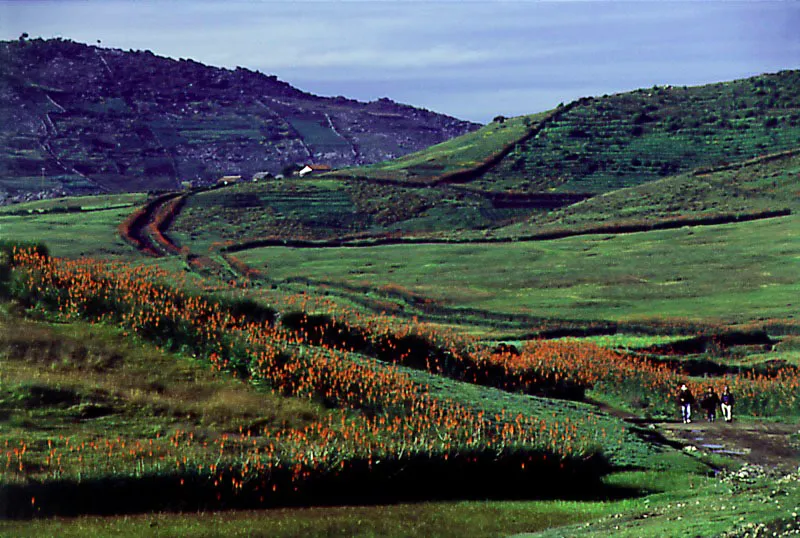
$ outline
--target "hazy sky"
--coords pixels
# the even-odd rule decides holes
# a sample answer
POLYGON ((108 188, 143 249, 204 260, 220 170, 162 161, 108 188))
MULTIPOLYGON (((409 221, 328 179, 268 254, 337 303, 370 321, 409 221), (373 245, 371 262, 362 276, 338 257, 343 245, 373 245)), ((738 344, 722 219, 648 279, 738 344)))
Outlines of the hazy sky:
POLYGON ((498 114, 515 115, 540 111, 581 96, 603 94, 659 84, 690 85, 800 67, 800 1, 613 2, 453 1, 226 1, 40 1, 0 0, 0 39, 15 39, 24 31, 32 37, 63 37, 82 42, 125 49, 148 49, 157 54, 226 67, 241 66, 274 75, 308 92, 369 100, 384 97, 483 123, 498 114))

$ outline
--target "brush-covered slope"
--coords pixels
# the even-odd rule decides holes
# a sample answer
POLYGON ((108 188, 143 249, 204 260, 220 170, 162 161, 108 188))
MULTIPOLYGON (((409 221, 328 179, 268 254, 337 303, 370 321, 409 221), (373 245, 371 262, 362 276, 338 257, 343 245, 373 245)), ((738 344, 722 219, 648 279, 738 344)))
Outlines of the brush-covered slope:
POLYGON ((298 240, 331 240, 348 238, 435 237, 451 237, 464 232, 478 233, 482 230, 506 225, 531 215, 534 209, 523 207, 498 207, 487 197, 445 186, 436 188, 316 178, 312 179, 243 183, 189 195, 170 228, 170 235, 181 244, 203 251, 215 242, 246 242, 267 239, 298 240))
POLYGON ((230 70, 206 66, 193 61, 163 58, 146 51, 128 51, 101 48, 68 41, 35 39, 0 43, 0 198, 27 192, 62 190, 68 194, 103 191, 130 191, 178 187, 181 180, 210 181, 227 174, 279 173, 290 164, 313 162, 338 167, 368 164, 404 155, 474 129, 479 125, 382 99, 367 104, 342 97, 324 98, 300 91, 275 77, 240 68, 230 70))

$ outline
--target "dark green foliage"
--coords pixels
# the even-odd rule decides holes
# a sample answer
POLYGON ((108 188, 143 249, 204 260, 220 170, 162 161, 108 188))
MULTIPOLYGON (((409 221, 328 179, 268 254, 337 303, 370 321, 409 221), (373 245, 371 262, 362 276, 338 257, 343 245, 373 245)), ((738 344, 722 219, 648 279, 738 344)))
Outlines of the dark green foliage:
POLYGON ((268 322, 271 326, 275 321, 279 312, 274 309, 249 298, 222 298, 218 301, 221 308, 225 309, 233 316, 239 318, 243 318, 251 322, 259 323, 268 322))
MULTIPOLYGON (((208 479, 189 469, 135 477, 113 476, 82 481, 66 480, 20 485, 0 484, 0 499, 8 500, 0 506, 0 518, 27 519, 35 516, 138 513, 155 511, 214 510, 289 506, 391 504, 428 500, 479 499, 618 499, 642 495, 637 489, 605 485, 601 479, 612 470, 606 458, 596 454, 581 458, 559 458, 545 452, 523 451, 498 454, 492 451, 465 451, 456 454, 414 455, 375 462, 356 459, 347 460, 347 470, 340 472, 314 471, 304 480, 314 487, 299 487, 293 482, 290 469, 274 467, 269 477, 270 483, 276 485, 276 491, 265 490, 258 480, 248 481, 242 490, 221 490, 208 479), (31 506, 31 497, 37 498, 36 511, 31 506), (546 489, 535 485, 547 483, 546 489)), ((218 481, 225 484, 237 476, 234 468, 220 475, 218 481)))
POLYGON ((369 342, 368 335, 358 328, 333 320, 331 316, 323 314, 308 314, 304 312, 289 312, 281 316, 281 325, 293 332, 301 333, 307 342, 313 345, 327 344, 338 349, 362 352, 368 350, 369 342))
POLYGON ((15 403, 25 409, 54 406, 61 407, 67 407, 78 404, 82 398, 72 390, 68 389, 55 388, 44 384, 34 384, 19 386, 15 391, 15 393, 10 395, 11 403, 15 403))

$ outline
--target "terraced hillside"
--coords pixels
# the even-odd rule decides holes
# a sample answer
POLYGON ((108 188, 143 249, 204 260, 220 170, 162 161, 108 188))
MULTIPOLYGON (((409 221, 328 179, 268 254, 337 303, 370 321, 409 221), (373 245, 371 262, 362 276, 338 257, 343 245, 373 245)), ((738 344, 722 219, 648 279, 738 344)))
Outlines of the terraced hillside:
POLYGON ((363 167, 340 170, 327 175, 338 178, 363 178, 395 182, 420 183, 442 181, 442 177, 473 169, 484 164, 534 131, 536 125, 551 116, 552 111, 511 118, 497 117, 493 122, 475 131, 394 160, 386 161, 363 167))
POLYGON ((640 184, 673 174, 705 166, 713 166, 737 161, 763 154, 797 147, 800 142, 800 71, 785 71, 780 73, 730 82, 688 88, 661 87, 583 100, 559 116, 537 136, 521 144, 477 183, 487 189, 556 190, 599 193, 640 184))
POLYGON ((488 197, 447 187, 429 188, 324 179, 290 180, 242 184, 201 192, 190 196, 175 220, 171 230, 180 241, 204 250, 214 242, 243 241, 269 238, 292 240, 327 240, 346 237, 359 238, 373 237, 450 236, 457 232, 477 231, 506 224, 538 210, 530 205, 520 207, 506 206, 488 197))
POLYGON ((19 197, 31 192, 64 192, 70 194, 110 191, 135 191, 176 188, 185 180, 207 182, 229 174, 250 176, 258 172, 280 173, 287 166, 311 162, 337 167, 367 164, 397 157, 476 129, 479 125, 382 99, 366 104, 342 97, 324 98, 300 91, 275 77, 244 69, 228 70, 206 66, 190 60, 176 60, 157 56, 148 51, 129 51, 101 48, 59 39, 49 40, 34 39, 0 43, 0 199, 19 197))
POLYGON ((694 87, 658 87, 599 97, 583 98, 543 115, 517 118, 492 124, 477 132, 422 151, 399 160, 347 171, 348 176, 375 181, 466 183, 469 189, 496 192, 562 192, 595 194, 637 185, 701 167, 718 166, 800 146, 800 71, 794 70, 734 81, 694 87), (511 133, 520 136, 514 144, 511 133), (452 177, 454 167, 461 173, 452 177))

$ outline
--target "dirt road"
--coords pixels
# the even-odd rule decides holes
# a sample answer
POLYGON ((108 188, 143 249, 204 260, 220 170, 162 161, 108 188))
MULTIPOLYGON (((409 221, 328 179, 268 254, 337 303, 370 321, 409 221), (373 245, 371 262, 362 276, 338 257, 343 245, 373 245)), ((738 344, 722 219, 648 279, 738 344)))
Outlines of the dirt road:
POLYGON ((792 424, 750 419, 744 420, 735 420, 729 423, 719 420, 712 423, 700 417, 688 425, 678 421, 657 423, 656 427, 667 439, 679 442, 686 446, 688 450, 696 450, 730 456, 749 463, 771 467, 787 471, 797 469, 800 464, 800 424, 792 424))

